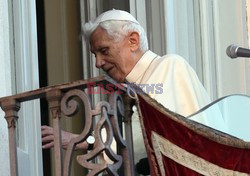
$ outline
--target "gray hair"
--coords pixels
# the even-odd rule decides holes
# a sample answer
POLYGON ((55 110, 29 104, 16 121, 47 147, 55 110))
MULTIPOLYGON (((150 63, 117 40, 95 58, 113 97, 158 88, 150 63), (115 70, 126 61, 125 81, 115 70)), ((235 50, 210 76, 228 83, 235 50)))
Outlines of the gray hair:
POLYGON ((144 30, 141 25, 138 24, 130 21, 122 20, 109 20, 96 24, 96 23, 91 21, 87 23, 83 26, 83 32, 85 36, 86 39, 89 40, 90 35, 99 27, 103 28, 107 32, 109 36, 117 42, 121 41, 129 32, 138 32, 140 40, 140 42, 139 49, 144 52, 148 50, 148 42, 146 34, 144 30))

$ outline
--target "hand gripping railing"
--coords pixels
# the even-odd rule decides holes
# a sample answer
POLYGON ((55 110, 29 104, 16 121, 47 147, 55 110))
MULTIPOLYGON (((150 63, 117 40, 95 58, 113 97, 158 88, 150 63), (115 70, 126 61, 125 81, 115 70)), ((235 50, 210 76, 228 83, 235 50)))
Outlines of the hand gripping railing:
POLYGON ((100 101, 92 110, 89 97, 85 92, 84 89, 86 89, 89 83, 95 83, 95 85, 101 85, 105 89, 107 85, 115 85, 115 82, 110 78, 105 76, 101 76, 84 81, 85 80, 43 88, 28 92, 22 93, 12 96, 0 98, 0 105, 5 113, 5 117, 8 123, 11 176, 18 176, 17 166, 17 162, 16 129, 16 122, 18 119, 18 112, 21 103, 27 101, 45 97, 48 102, 53 124, 54 136, 54 142, 55 176, 70 176, 72 157, 76 145, 84 141, 92 134, 95 138, 95 142, 92 150, 84 154, 77 156, 77 161, 80 165, 89 170, 88 176, 96 175, 105 171, 109 175, 125 175, 127 176, 134 175, 134 169, 131 132, 131 100, 125 93, 119 94, 126 89, 119 87, 119 93, 115 92, 109 92, 110 96, 108 101, 100 101), (70 116, 74 115, 79 107, 82 103, 84 110, 85 125, 83 130, 79 136, 71 140, 68 146, 64 158, 62 154, 60 122, 61 115, 70 116), (122 137, 118 122, 121 118, 125 124, 125 132, 126 140, 122 137), (116 141, 118 150, 120 152, 114 152, 111 144, 113 139, 116 141), (103 154, 111 161, 107 162, 103 160, 94 159, 103 154), (105 128, 106 134, 106 141, 102 139, 103 128, 105 128), (96 116, 101 116, 94 126, 93 125, 93 121, 96 116))

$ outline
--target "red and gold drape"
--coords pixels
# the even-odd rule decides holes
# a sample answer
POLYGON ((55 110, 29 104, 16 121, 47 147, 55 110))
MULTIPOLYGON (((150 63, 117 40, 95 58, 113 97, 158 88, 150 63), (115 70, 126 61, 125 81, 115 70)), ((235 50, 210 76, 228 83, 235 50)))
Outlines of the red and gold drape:
POLYGON ((187 176, 210 175, 222 176, 229 175, 250 175, 250 143, 241 140, 213 129, 190 120, 184 117, 169 111, 163 107, 146 95, 138 95, 138 104, 142 128, 144 135, 144 139, 149 159, 152 176, 164 175, 173 176, 187 176))

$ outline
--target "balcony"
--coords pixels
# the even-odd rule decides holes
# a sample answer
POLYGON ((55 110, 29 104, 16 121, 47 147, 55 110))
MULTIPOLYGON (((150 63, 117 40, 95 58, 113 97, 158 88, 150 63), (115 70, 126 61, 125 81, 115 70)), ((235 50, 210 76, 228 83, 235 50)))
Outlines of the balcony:
POLYGON ((18 118, 18 112, 23 102, 44 98, 48 101, 49 110, 51 115, 54 134, 54 152, 55 176, 69 176, 71 168, 72 158, 76 145, 83 142, 91 135, 95 138, 92 149, 82 154, 77 156, 77 163, 88 170, 88 175, 97 175, 101 173, 105 173, 109 175, 134 175, 134 168, 132 147, 131 120, 132 111, 131 109, 133 100, 126 94, 126 88, 114 82, 111 78, 105 76, 101 76, 87 80, 80 80, 75 82, 37 89, 11 96, 0 98, 0 105, 5 114, 5 119, 7 120, 9 137, 10 168, 11 176, 18 176, 16 129, 18 118), (61 118, 71 117, 78 112, 78 108, 82 108, 84 113, 84 126, 83 130, 78 137, 71 140, 64 156, 62 150, 61 131, 60 122, 61 118), (106 98, 97 103, 96 107, 91 107, 91 101, 90 97, 94 94, 105 94, 106 98), (113 139, 116 143, 117 153, 111 146, 113 139), (109 162, 101 158, 104 153, 109 160, 109 162), (103 128, 107 139, 103 140, 103 128), (123 125, 124 129, 120 129, 123 125), (123 136, 122 131, 125 131, 123 136))

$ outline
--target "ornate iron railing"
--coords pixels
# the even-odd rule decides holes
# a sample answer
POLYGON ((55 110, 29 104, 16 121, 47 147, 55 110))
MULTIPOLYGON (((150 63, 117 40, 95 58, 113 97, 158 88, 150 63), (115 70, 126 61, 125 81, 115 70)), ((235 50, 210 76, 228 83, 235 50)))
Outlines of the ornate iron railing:
POLYGON ((126 95, 124 87, 117 86, 117 84, 110 78, 105 76, 101 76, 95 78, 43 88, 15 95, 1 98, 0 101, 0 105, 5 113, 5 117, 8 123, 11 176, 15 176, 18 175, 17 164, 16 127, 16 123, 18 119, 18 112, 20 108, 20 104, 26 101, 42 98, 46 98, 48 102, 53 124, 54 136, 54 149, 55 171, 55 176, 69 176, 71 167, 72 157, 76 145, 86 140, 90 135, 94 135, 95 141, 92 150, 78 156, 77 157, 77 161, 80 165, 89 170, 88 175, 90 176, 105 172, 109 175, 134 175, 134 166, 132 152, 131 115, 132 115, 131 106, 131 99, 126 95), (61 138, 60 121, 62 114, 66 116, 71 116, 76 113, 79 105, 80 105, 79 100, 81 101, 84 109, 84 115, 85 123, 84 128, 80 135, 72 140, 68 146, 64 158, 62 154, 61 138), (92 89, 95 86, 101 85, 101 93, 109 94, 109 100, 105 101, 100 101, 95 108, 91 108, 90 100, 87 91, 94 91, 87 87, 91 84, 92 89), (121 134, 121 130, 119 127, 118 120, 122 120, 125 125, 125 140, 121 134), (105 154, 111 162, 107 162, 104 160, 95 160, 95 158, 103 154, 105 154), (111 144, 113 139, 116 141, 118 152, 114 152, 111 144), (102 138, 102 129, 105 128, 107 136, 105 142, 102 138), (99 117, 95 124, 93 121, 97 115, 99 117))

